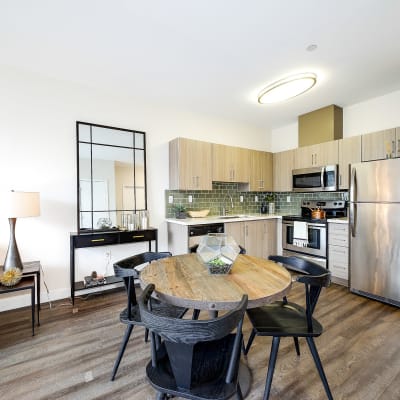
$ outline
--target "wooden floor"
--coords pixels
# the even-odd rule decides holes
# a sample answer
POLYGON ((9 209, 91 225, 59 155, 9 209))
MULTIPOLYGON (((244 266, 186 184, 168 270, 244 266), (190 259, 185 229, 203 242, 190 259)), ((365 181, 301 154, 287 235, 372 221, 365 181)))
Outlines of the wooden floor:
MULTIPOLYGON (((144 370, 149 358, 149 345, 143 342, 143 328, 135 328, 115 381, 110 383, 110 374, 124 330, 118 316, 125 300, 125 293, 120 291, 91 297, 87 300, 77 299, 78 312, 73 312, 72 306, 66 302, 54 303, 52 309, 45 303, 41 313, 41 326, 37 328, 35 337, 31 336, 29 308, 0 313, 0 399, 34 400, 39 399, 119 399, 146 400, 155 398, 155 393, 146 380, 144 370)), ((315 314, 326 330, 316 343, 335 399, 368 400, 400 400, 400 310, 396 308, 351 294, 344 288, 334 284, 323 291, 315 314)), ((272 386, 271 400, 294 399, 325 399, 325 393, 305 342, 300 341, 302 353, 301 357, 296 356, 292 339, 282 339, 272 386)), ((264 388, 271 338, 256 338, 246 361, 253 374, 251 391, 246 399, 261 399, 264 388)), ((294 288, 289 298, 298 302, 303 296, 302 288, 294 288)), ((249 322, 245 321, 245 338, 249 337, 249 322)))

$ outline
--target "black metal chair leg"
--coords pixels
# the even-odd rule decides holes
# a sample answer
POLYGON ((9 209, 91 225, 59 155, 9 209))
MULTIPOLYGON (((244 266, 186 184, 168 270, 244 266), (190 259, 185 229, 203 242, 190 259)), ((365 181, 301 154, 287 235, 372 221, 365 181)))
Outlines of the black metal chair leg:
POLYGON ((145 342, 147 343, 149 341, 148 339, 149 333, 149 331, 146 327, 145 329, 145 342))
POLYGON ((247 355, 249 350, 256 335, 256 331, 253 328, 249 338, 248 342, 243 352, 245 356, 246 355, 247 355))
POLYGON ((114 364, 113 370, 112 372, 111 381, 114 381, 117 371, 123 355, 132 332, 134 325, 128 325, 127 327, 120 348, 117 358, 114 364))
POLYGON ((314 360, 321 379, 326 392, 327 396, 329 400, 333 400, 333 399, 329 386, 326 376, 324 372, 320 358, 314 341, 312 337, 307 337, 307 342, 314 360))
POLYGON ((294 342, 296 350, 297 355, 300 356, 300 350, 298 337, 294 337, 293 340, 294 338, 294 342))
POLYGON ((193 310, 192 320, 198 320, 200 312, 200 310, 196 309, 193 310))
POLYGON ((269 398, 272 382, 275 366, 279 347, 280 341, 280 337, 273 337, 271 348, 271 352, 269 362, 267 376, 265 389, 264 393, 263 400, 268 400, 269 398))

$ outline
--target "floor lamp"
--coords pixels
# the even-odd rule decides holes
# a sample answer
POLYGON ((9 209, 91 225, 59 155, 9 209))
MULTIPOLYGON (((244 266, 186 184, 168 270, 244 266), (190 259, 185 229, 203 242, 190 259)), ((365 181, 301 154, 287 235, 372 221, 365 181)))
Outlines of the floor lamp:
POLYGON ((1 213, 9 218, 10 234, 9 244, 4 264, 4 271, 14 268, 18 268, 22 270, 23 266, 15 238, 15 233, 16 219, 23 217, 32 217, 40 215, 40 207, 39 192, 22 192, 12 191, 7 193, 4 203, 1 207, 2 208, 1 213))

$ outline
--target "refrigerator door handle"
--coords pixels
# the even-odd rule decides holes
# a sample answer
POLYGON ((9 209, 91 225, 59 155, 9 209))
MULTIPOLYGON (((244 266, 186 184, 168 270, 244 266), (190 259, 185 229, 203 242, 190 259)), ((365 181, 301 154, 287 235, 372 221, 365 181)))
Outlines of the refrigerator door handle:
POLYGON ((351 172, 350 193, 350 228, 352 237, 355 237, 356 233, 355 229, 356 219, 356 208, 355 201, 357 200, 356 185, 356 169, 352 168, 351 172))

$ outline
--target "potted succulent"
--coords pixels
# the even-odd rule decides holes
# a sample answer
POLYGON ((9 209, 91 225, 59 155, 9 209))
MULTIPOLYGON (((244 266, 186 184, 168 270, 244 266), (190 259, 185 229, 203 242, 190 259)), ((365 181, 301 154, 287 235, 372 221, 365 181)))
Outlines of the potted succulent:
POLYGON ((173 208, 175 215, 176 218, 179 219, 185 219, 187 215, 186 214, 186 208, 181 204, 176 204, 178 205, 174 205, 173 208))

